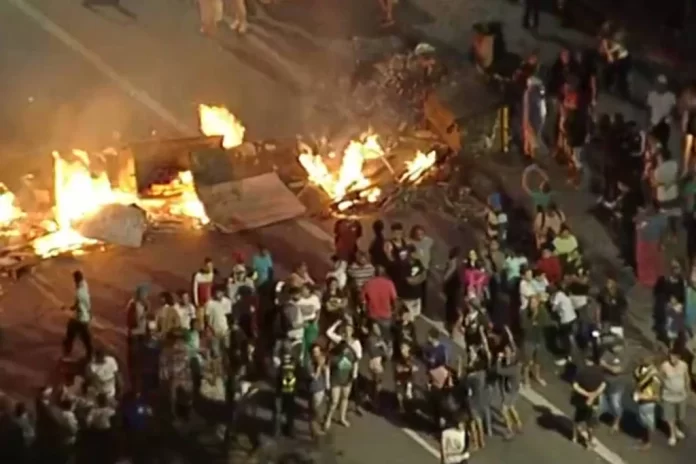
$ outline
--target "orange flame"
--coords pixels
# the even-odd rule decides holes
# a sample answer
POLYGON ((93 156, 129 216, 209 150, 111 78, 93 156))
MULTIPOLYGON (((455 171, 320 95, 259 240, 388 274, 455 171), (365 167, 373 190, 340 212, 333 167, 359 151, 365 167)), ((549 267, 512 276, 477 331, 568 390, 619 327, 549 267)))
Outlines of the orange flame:
MULTIPOLYGON (((351 207, 354 202, 349 200, 341 201, 349 192, 360 191, 360 196, 363 200, 373 203, 379 200, 382 191, 377 187, 370 187, 370 181, 364 176, 363 171, 365 161, 379 158, 384 156, 384 151, 379 143, 377 135, 369 135, 362 141, 351 141, 344 151, 338 172, 332 173, 320 155, 313 154, 308 147, 303 147, 302 151, 299 156, 299 161, 307 173, 310 181, 324 190, 330 198, 338 203, 338 209, 343 211, 351 207)), ((328 158, 334 158, 336 153, 331 153, 328 158)))
POLYGON ((229 149, 239 146, 243 143, 245 128, 242 124, 227 108, 220 106, 211 106, 199 104, 199 119, 201 132, 207 136, 223 136, 222 144, 224 148, 229 149))

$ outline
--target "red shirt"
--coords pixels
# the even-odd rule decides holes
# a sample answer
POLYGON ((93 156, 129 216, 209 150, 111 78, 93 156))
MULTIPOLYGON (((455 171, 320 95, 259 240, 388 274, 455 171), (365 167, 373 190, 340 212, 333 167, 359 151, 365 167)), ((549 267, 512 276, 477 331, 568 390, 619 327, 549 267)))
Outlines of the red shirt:
POLYGON ((389 319, 392 315, 392 308, 397 298, 396 288, 394 284, 388 277, 378 276, 372 278, 365 283, 362 290, 362 296, 366 306, 366 311, 369 318, 377 320, 389 319))
POLYGON ((536 264, 536 268, 545 274, 546 277, 550 284, 557 284, 561 282, 563 275, 562 266, 560 261, 557 256, 549 256, 551 257, 542 258, 538 260, 536 264))

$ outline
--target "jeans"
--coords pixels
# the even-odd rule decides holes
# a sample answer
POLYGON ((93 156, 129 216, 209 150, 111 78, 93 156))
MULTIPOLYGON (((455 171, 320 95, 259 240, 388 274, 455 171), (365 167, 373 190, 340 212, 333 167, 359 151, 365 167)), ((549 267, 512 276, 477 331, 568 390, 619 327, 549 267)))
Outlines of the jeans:
POLYGON ((649 431, 654 431, 656 427, 656 402, 650 402, 648 403, 638 404, 638 418, 641 424, 649 431))
POLYGON ((599 406, 600 412, 610 414, 613 418, 617 419, 621 417, 623 412, 623 399, 624 389, 621 387, 615 387, 613 388, 607 388, 600 398, 599 406))
POLYGON ((468 374, 466 378, 466 385, 471 390, 472 394, 470 398, 470 404, 472 416, 483 421, 485 429, 487 435, 492 436, 492 416, 490 402, 491 393, 490 388, 487 382, 485 371, 475 371, 468 374))
POLYGON ((274 430, 275 436, 280 436, 281 432, 288 436, 292 435, 294 432, 294 427, 297 409, 295 394, 281 394, 276 397, 273 415, 274 430), (283 414, 285 417, 285 421, 283 424, 283 414))

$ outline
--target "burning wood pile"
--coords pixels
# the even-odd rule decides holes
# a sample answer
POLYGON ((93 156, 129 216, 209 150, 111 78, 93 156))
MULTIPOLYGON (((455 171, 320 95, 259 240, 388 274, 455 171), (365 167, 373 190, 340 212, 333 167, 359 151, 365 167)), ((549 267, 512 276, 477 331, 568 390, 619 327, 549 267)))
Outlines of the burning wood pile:
MULTIPOLYGON (((135 185, 132 158, 124 164, 116 149, 108 149, 96 155, 75 149, 64 153, 56 151, 52 153, 51 185, 40 187, 31 175, 24 177, 24 184, 20 189, 27 194, 20 199, 4 185, 0 183, 0 271, 14 277, 16 272, 43 259, 65 254, 79 254, 89 249, 101 247, 107 242, 130 246, 140 246, 144 235, 150 226, 166 223, 197 230, 210 223, 203 205, 198 198, 191 171, 176 171, 162 172, 157 180, 140 192, 135 185), (114 164, 120 164, 117 175, 110 175, 114 164)), ((201 105, 199 111, 201 130, 205 135, 222 137, 223 146, 229 148, 241 144, 245 129, 226 108, 201 105)))
POLYGON ((328 210, 334 213, 347 214, 356 214, 363 213, 372 209, 384 207, 405 191, 421 182, 433 169, 438 163, 438 151, 434 149, 413 149, 396 145, 385 148, 377 135, 366 133, 351 141, 341 151, 327 146, 314 148, 300 141, 298 160, 307 173, 310 183, 320 188, 328 198, 328 210))

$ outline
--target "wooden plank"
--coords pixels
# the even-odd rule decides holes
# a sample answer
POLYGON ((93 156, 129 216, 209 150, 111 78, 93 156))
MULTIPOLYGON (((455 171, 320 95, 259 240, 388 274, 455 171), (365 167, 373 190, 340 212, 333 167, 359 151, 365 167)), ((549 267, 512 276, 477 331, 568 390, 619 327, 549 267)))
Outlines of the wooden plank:
POLYGON ((306 208, 287 187, 274 172, 240 180, 224 182, 213 185, 196 185, 198 195, 205 208, 207 214, 213 224, 221 231, 225 233, 232 233, 261 227, 297 217, 305 213, 306 208))
POLYGON ((439 135, 446 144, 455 152, 461 151, 461 136, 458 123, 453 112, 443 104, 435 93, 430 93, 424 103, 424 114, 427 121, 434 132, 439 135))

